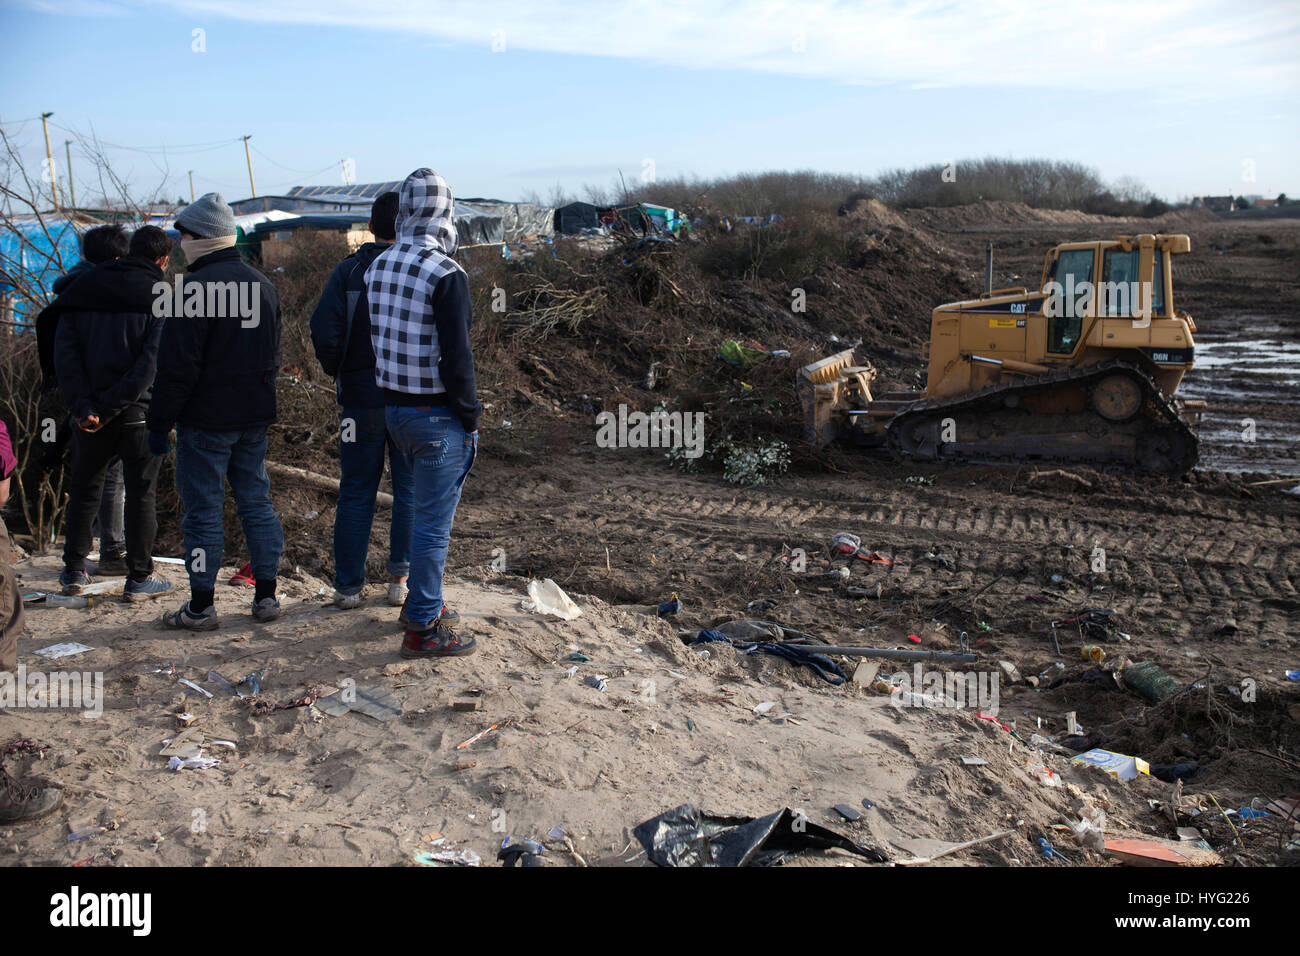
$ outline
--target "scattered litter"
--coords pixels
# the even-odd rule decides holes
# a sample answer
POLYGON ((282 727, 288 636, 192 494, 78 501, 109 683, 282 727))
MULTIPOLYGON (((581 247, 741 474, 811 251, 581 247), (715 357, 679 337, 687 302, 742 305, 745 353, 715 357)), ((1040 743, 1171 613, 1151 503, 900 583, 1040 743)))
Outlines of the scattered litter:
POLYGON ((745 609, 750 612, 760 612, 765 611, 777 606, 775 601, 764 599, 749 602, 745 609))
POLYGON ((837 664, 823 654, 816 653, 808 647, 771 640, 752 642, 735 640, 719 629, 707 629, 699 631, 693 639, 688 638, 687 643, 694 644, 714 642, 731 643, 737 649, 748 655, 764 653, 785 658, 792 663, 809 667, 830 684, 838 686, 846 682, 847 677, 837 664))
POLYGON ((1089 660, 1095 663, 1100 663, 1104 661, 1106 657, 1106 653, 1104 649, 1096 644, 1084 644, 1081 648, 1081 657, 1086 660, 1089 660))
POLYGON ((846 804, 836 804, 833 808, 841 817, 850 822, 858 822, 862 817, 861 813, 846 804))
POLYGON ((962 756, 961 759, 962 763, 967 766, 984 766, 988 764, 987 760, 977 756, 962 756))
POLYGON ((506 722, 502 721, 494 724, 457 745, 458 750, 466 748, 481 739, 499 729, 506 722))
POLYGON ((606 691, 607 682, 607 678, 599 675, 589 675, 583 679, 583 684, 590 686, 602 692, 606 691))
POLYGON ((840 532, 833 535, 828 542, 828 552, 834 557, 851 557, 857 554, 861 548, 861 539, 857 536, 847 532, 840 532))
POLYGON ((1135 839, 1129 838, 1107 838, 1104 845, 1104 852, 1108 855, 1130 865, 1143 866, 1215 866, 1222 863, 1221 857, 1212 850, 1204 849, 1192 843, 1171 841, 1154 838, 1135 839))
POLYGON ((482 861, 480 856, 472 850, 467 849, 459 851, 446 850, 434 853, 422 852, 416 855, 415 862, 427 866, 436 866, 446 864, 475 867, 480 866, 482 861))
POLYGON ((72 642, 56 644, 34 651, 36 655, 52 659, 57 659, 81 654, 91 650, 91 648, 81 643, 72 642))
POLYGON ((341 716, 351 710, 381 721, 387 721, 401 714, 401 703, 393 692, 382 685, 370 685, 337 692, 316 702, 317 707, 323 712, 334 717, 341 716))
POLYGON ((753 712, 760 716, 767 713, 776 706, 776 702, 770 701, 764 701, 753 707, 753 712))
POLYGON ((1040 838, 1037 842, 1041 852, 1044 857, 1050 860, 1057 859, 1063 862, 1070 862, 1062 855, 1044 838, 1040 838))
POLYGON ((573 620, 581 615, 581 610, 551 578, 541 580, 533 579, 528 586, 528 594, 538 613, 552 615, 565 620, 573 620))
POLYGON ((580 662, 588 662, 592 659, 588 656, 579 652, 572 652, 566 660, 580 662))
POLYGON ((72 842, 77 841, 108 832, 108 828, 103 826, 85 826, 70 832, 67 838, 67 842, 72 842))
POLYGON ((576 674, 579 669, 577 665, 575 665, 564 671, 566 678, 570 678, 576 674))
POLYGON ((220 761, 213 758, 198 756, 185 759, 174 756, 169 759, 169 768, 174 771, 179 771, 183 769, 210 769, 220 765, 220 761))
POLYGON ((725 816, 703 813, 690 804, 684 804, 638 825, 632 832, 652 862, 661 867, 721 867, 766 866, 778 864, 806 850, 838 848, 876 862, 888 862, 888 858, 878 850, 858 844, 808 819, 805 814, 786 808, 763 817, 725 816))
POLYGON ((481 710, 482 702, 481 698, 472 698, 470 699, 463 699, 452 701, 452 709, 455 711, 469 712, 481 710))
POLYGON ((93 598, 79 595, 74 596, 58 594, 46 594, 44 602, 47 607, 85 608, 93 606, 93 598))
POLYGON ((518 839, 512 836, 507 836, 503 841, 497 857, 504 867, 520 866, 525 867, 542 867, 541 856, 544 850, 541 844, 535 841, 518 839))
POLYGON ((916 856, 911 859, 897 861, 897 865, 904 866, 925 864, 972 847, 1004 838, 1015 833, 1015 829, 1007 829, 965 842, 956 843, 927 839, 890 838, 891 843, 909 852, 926 854, 916 856))
POLYGON ((682 604, 675 592, 671 594, 669 601, 659 604, 657 608, 657 613, 659 617, 664 617, 673 616, 681 610, 682 604))
POLYGON ((1091 766, 1103 771, 1123 783, 1136 778, 1139 773, 1150 774, 1150 766, 1146 761, 1129 756, 1115 753, 1101 749, 1094 749, 1073 758, 1071 763, 1076 766, 1091 766))
POLYGON ((1290 669, 1285 671, 1285 675, 1289 681, 1300 681, 1300 669, 1290 669))
POLYGON ((1025 771, 1042 785, 1054 788, 1062 786, 1061 777, 1054 771, 1039 761, 1029 761, 1024 764, 1025 771))
POLYGON ((553 840, 561 840, 565 839, 565 833, 559 825, 555 825, 548 830, 547 837, 553 840))
POLYGON ((187 679, 181 678, 178 683, 185 685, 201 693, 210 699, 215 695, 200 686, 187 679))

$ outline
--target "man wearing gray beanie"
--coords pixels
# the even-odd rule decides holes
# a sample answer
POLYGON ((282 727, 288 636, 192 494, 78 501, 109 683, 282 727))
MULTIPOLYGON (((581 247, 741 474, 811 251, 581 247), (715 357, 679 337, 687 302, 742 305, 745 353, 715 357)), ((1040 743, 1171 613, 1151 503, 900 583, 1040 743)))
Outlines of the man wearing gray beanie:
POLYGON ((248 545, 256 588, 252 612, 255 620, 268 623, 279 616, 280 606, 275 594, 284 535, 272 505, 265 463, 268 426, 276 421, 275 381, 281 362, 281 318, 277 291, 265 275, 244 262, 236 246, 237 233, 233 212, 219 193, 206 194, 180 212, 175 221, 189 268, 184 284, 161 295, 155 306, 167 316, 159 348, 158 370, 148 415, 149 449, 157 456, 170 450, 168 436, 174 425, 177 433, 176 481, 185 510, 183 526, 191 600, 162 619, 170 627, 209 631, 219 625, 213 595, 224 549, 222 517, 226 479, 230 484, 248 545))

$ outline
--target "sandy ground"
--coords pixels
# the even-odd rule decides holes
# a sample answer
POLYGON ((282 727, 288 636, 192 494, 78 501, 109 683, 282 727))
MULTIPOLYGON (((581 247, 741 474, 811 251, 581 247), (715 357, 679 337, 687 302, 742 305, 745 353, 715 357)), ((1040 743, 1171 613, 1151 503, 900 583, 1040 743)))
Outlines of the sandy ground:
MULTIPOLYGON (((1083 483, 1028 468, 911 469, 868 454, 837 474, 796 474, 754 490, 671 471, 653 454, 596 449, 589 420, 519 416, 509 431, 489 421, 454 533, 448 595, 482 646, 476 657, 435 663, 399 660, 396 616, 377 589, 364 608, 343 613, 326 605, 332 497, 279 481, 273 488, 289 539, 279 622, 252 624, 246 590, 219 588, 220 631, 177 636, 155 622, 180 596, 141 606, 107 601, 85 610, 31 608, 19 663, 43 667, 34 649, 79 640, 93 650, 56 666, 104 674, 104 715, 11 709, 0 715, 0 746, 17 736, 50 746, 43 759, 10 758, 10 770, 47 775, 66 787, 67 807, 47 820, 0 831, 0 862, 8 864, 410 864, 421 851, 472 849, 490 865, 504 836, 542 838, 558 824, 587 863, 645 865, 629 829, 686 801, 712 812, 761 815, 789 806, 899 860, 907 837, 962 841, 1014 826, 1016 835, 946 858, 943 863, 1047 865, 1034 844, 1045 836, 1077 862, 1104 865, 1055 827, 1081 794, 1106 805, 1110 832, 1173 837, 1171 786, 1146 776, 1125 784, 1045 758, 1075 790, 1044 787, 1025 774, 1026 748, 970 710, 897 708, 869 688, 830 686, 809 671, 713 645, 705 660, 676 636, 743 615, 751 600, 775 602, 760 615, 834 643, 897 647, 955 650, 964 630, 986 673, 1006 659, 1030 676, 1062 663, 1061 677, 1038 687, 1001 685, 999 717, 1021 735, 1064 732, 1068 713, 1111 748, 1161 763, 1195 762, 1205 770, 1184 788, 1229 808, 1300 791, 1300 685, 1283 674, 1299 666, 1300 499, 1223 473, 1238 470, 1297 474, 1297 295, 1293 268, 1300 223, 1193 223, 1193 253, 1176 286, 1220 358, 1188 376, 1188 393, 1220 402, 1208 422, 1201 468, 1188 481, 1134 480, 1076 470, 1083 483), (1109 669, 1124 659, 1156 662, 1179 682, 1211 685, 1158 708, 1095 677, 1079 653, 1084 635, 1050 626, 1088 606, 1113 610, 1118 631, 1103 641, 1109 669), (284 704, 308 691, 380 684, 397 695, 403 713, 389 722, 296 707, 254 717, 249 703, 220 694, 208 671, 234 678, 266 667, 263 699, 284 704), (208 738, 235 741, 236 750, 207 746, 220 767, 172 772, 158 752, 187 708, 208 738), (892 563, 853 562, 847 584, 820 577, 828 537, 849 530, 892 563), (576 622, 547 619, 521 608, 530 577, 553 577, 585 611, 576 622), (686 605, 672 622, 644 612, 674 591, 686 605), (1252 368, 1227 349, 1247 341, 1273 351, 1252 368), (780 561, 790 548, 804 548, 811 563, 799 576, 780 561), (68 829, 101 822, 116 829, 69 844, 68 829), (856 824, 840 820, 831 807, 874 802, 856 824), (1259 420, 1259 441, 1242 443, 1236 425, 1246 415, 1259 420), (183 675, 219 695, 210 701, 176 682, 183 675), (608 675, 604 693, 581 682, 586 674, 608 675), (498 730, 463 749, 456 745, 497 722, 498 730), (566 677, 574 648, 592 659, 566 677), (478 690, 479 711, 451 709, 478 690), (1105 550, 1105 571, 1093 570, 1093 549, 1105 550), (880 587, 872 600, 846 592, 880 587)), ((1079 225, 934 222, 912 215, 978 265, 986 236, 995 238, 1000 285, 1036 279, 1045 247, 1078 236, 1079 225)), ((1285 835, 1260 822, 1234 829, 1208 812, 1196 824, 1231 863, 1286 862, 1285 835)), ((25 589, 52 587, 59 565, 56 552, 19 565, 25 589)), ((863 864, 842 852, 804 856, 802 864, 863 864)), ((548 842, 548 865, 576 865, 566 846, 548 842)), ((380 569, 385 533, 376 528, 371 571, 380 569)))

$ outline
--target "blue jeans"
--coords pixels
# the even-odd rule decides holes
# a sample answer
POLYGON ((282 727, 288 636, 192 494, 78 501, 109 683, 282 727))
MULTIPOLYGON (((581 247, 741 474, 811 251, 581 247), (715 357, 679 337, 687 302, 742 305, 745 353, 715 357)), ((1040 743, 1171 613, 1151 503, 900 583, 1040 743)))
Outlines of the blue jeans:
POLYGON ((376 505, 375 500, 382 476, 386 449, 391 468, 394 504, 391 517, 388 574, 396 578, 409 575, 413 521, 413 488, 410 466, 388 436, 384 408, 345 408, 341 411, 340 452, 341 477, 334 529, 335 590, 342 594, 355 594, 362 591, 370 536, 376 505))
POLYGON ((182 524, 191 591, 214 591, 224 549, 222 514, 225 495, 224 481, 228 478, 249 550, 254 578, 259 581, 276 579, 284 541, 281 526, 271 503, 265 460, 267 441, 265 427, 237 432, 212 432, 185 426, 177 426, 176 481, 185 511, 182 524))
POLYGON ((388 406, 385 411, 388 430, 394 444, 406 461, 412 473, 415 514, 412 542, 407 616, 414 629, 422 629, 439 618, 443 607, 442 584, 453 519, 463 486, 477 453, 477 432, 468 434, 458 420, 444 409, 388 406))

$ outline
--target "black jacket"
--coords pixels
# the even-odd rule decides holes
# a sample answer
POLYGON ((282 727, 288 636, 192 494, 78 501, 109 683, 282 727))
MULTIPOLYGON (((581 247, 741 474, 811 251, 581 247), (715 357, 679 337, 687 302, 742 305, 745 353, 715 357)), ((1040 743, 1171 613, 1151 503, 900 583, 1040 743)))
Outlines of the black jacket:
POLYGON ((268 426, 276 421, 276 378, 281 362, 281 317, 277 290, 266 276, 244 262, 234 247, 203 255, 190 265, 183 286, 179 311, 172 291, 164 308, 170 312, 161 338, 157 375, 147 420, 150 432, 168 432, 176 424, 211 431, 237 431, 268 426))
POLYGON ((69 286, 44 312, 58 324, 54 344, 54 369, 68 409, 77 420, 95 412, 105 422, 131 406, 142 408, 149 404, 164 320, 154 313, 155 286, 163 281, 162 272, 153 262, 131 256, 94 267, 69 286))
POLYGON ((325 372, 335 378, 339 403, 344 407, 381 408, 386 404, 384 391, 376 384, 375 357, 370 331, 369 308, 366 295, 365 270, 390 244, 365 243, 352 255, 345 259, 333 270, 310 321, 311 334, 315 353, 325 372), (352 310, 350 338, 348 331, 350 297, 355 304, 352 310))
MULTIPOLYGON (((43 375, 42 390, 52 390, 57 388, 57 376, 54 363, 54 352, 57 333, 59 312, 50 310, 47 306, 37 317, 36 327, 38 354, 43 375)), ((60 295, 77 279, 94 269, 94 265, 85 260, 81 260, 68 271, 54 280, 52 290, 56 297, 60 295)))

